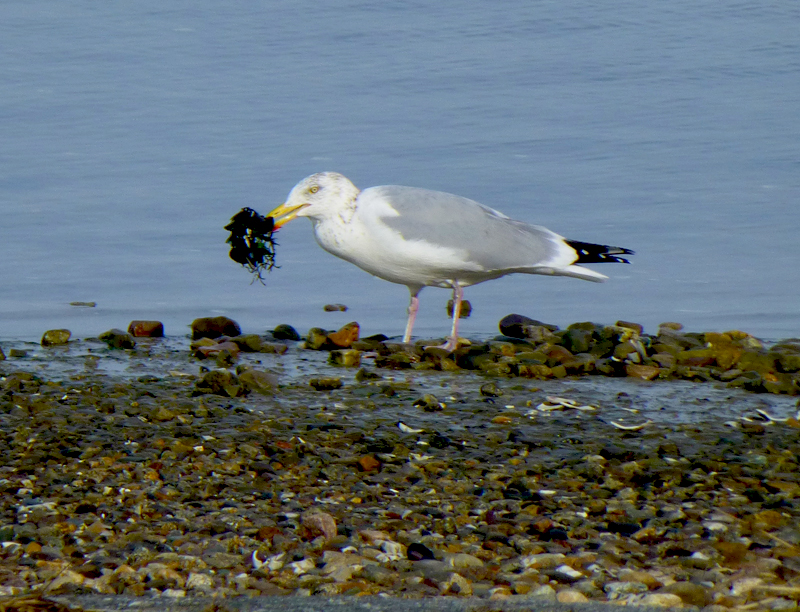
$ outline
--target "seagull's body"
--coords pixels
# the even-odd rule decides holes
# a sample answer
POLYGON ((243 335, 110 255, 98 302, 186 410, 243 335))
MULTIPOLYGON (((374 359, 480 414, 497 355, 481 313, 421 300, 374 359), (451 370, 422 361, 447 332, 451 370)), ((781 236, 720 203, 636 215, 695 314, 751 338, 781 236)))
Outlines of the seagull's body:
POLYGON ((602 283, 608 277, 576 264, 628 261, 616 256, 633 253, 627 249, 570 241, 545 228, 510 219, 501 213, 472 200, 448 193, 403 186, 378 186, 361 191, 343 175, 331 171, 308 176, 293 188, 284 204, 269 213, 277 229, 295 217, 305 216, 312 220, 316 240, 322 248, 380 278, 407 286, 412 296, 404 342, 409 342, 418 305, 418 294, 424 286, 452 288, 454 293, 453 331, 445 347, 452 350, 456 347, 462 288, 513 273, 569 276, 602 283))

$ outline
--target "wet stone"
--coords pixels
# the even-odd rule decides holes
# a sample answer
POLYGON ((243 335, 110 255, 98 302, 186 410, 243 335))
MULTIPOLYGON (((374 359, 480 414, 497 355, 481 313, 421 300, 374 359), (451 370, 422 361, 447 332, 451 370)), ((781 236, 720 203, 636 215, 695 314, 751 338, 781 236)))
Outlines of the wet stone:
POLYGON ((209 338, 214 339, 223 336, 233 337, 241 335, 241 329, 238 323, 227 317, 223 316, 206 317, 195 319, 191 324, 192 340, 196 340, 202 338, 209 338))
POLYGON ((107 344, 111 349, 132 349, 136 347, 136 342, 131 334, 116 328, 114 328, 99 335, 98 338, 107 344))
POLYGON ((275 340, 282 340, 299 341, 301 338, 295 328, 287 324, 280 324, 271 331, 272 335, 275 340))
POLYGON ((201 380, 196 383, 194 391, 198 394, 212 394, 227 397, 238 397, 245 394, 246 390, 237 376, 226 370, 213 370, 205 374, 201 380))
POLYGON ((313 378, 309 380, 309 385, 317 391, 329 391, 338 389, 343 386, 342 380, 339 378, 328 377, 326 378, 313 378))
POLYGON ((322 307, 325 312, 345 312, 349 309, 345 304, 327 304, 322 307))
POLYGON ((359 367, 361 363, 361 352, 357 350, 349 349, 345 350, 331 350, 329 357, 329 363, 334 366, 351 367, 359 367))
POLYGON ((129 324, 128 333, 135 337, 164 337, 164 328, 163 323, 159 321, 143 320, 134 320, 129 324))
POLYGON ((41 342, 41 346, 54 346, 67 344, 69 341, 72 333, 66 329, 55 329, 53 330, 49 330, 44 333, 41 342))

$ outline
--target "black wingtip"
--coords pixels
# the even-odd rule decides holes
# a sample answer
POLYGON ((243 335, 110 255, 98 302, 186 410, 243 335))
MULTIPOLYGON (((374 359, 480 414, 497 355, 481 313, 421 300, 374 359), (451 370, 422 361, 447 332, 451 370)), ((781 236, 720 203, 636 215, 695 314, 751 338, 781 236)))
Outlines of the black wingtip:
POLYGON ((566 243, 576 251, 578 258, 575 263, 622 263, 629 264, 631 261, 619 255, 633 255, 634 251, 626 248, 606 245, 601 245, 577 241, 567 240, 566 243))

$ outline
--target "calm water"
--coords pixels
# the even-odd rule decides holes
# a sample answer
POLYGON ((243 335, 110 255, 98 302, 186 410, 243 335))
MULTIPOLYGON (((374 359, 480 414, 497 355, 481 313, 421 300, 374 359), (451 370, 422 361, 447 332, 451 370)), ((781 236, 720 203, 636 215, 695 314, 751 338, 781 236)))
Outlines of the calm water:
MULTIPOLYGON (((605 284, 517 275, 466 290, 476 312, 463 326, 464 335, 494 333, 498 318, 513 311, 552 322, 635 320, 653 331, 660 321, 678 320, 694 331, 741 328, 768 339, 800 335, 800 3, 662 3, 528 2, 479 3, 453 8, 435 3, 275 2, 230 6, 210 1, 118 3, 4 0, 0 14, 0 338, 37 339, 46 328, 68 327, 78 336, 93 335, 136 318, 160 318, 170 334, 183 334, 193 317, 225 313, 254 333, 286 321, 304 332, 310 326, 332 327, 357 319, 366 334, 403 332, 407 289, 378 280, 318 249, 307 221, 297 220, 280 232, 279 269, 261 287, 227 257, 223 224, 244 205, 266 212, 279 203, 298 180, 321 169, 341 171, 361 187, 392 183, 453 191, 578 240, 627 246, 638 251, 633 266, 597 266, 613 278, 605 284), (322 313, 323 303, 347 303, 347 314, 322 313), (71 308, 70 301, 97 301, 95 309, 71 308)), ((427 336, 446 333, 445 290, 426 289, 416 331, 427 336)))

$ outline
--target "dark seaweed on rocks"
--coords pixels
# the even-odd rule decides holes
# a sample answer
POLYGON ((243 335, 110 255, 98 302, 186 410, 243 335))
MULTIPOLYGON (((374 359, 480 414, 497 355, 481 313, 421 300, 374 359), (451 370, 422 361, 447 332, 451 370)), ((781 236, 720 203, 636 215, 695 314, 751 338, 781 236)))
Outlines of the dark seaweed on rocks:
POLYGON ((226 242, 232 246, 229 255, 231 259, 240 264, 256 276, 259 281, 263 283, 262 273, 275 267, 275 248, 276 244, 273 238, 274 222, 273 217, 265 217, 250 208, 244 208, 232 217, 230 223, 223 228, 231 232, 226 242))

